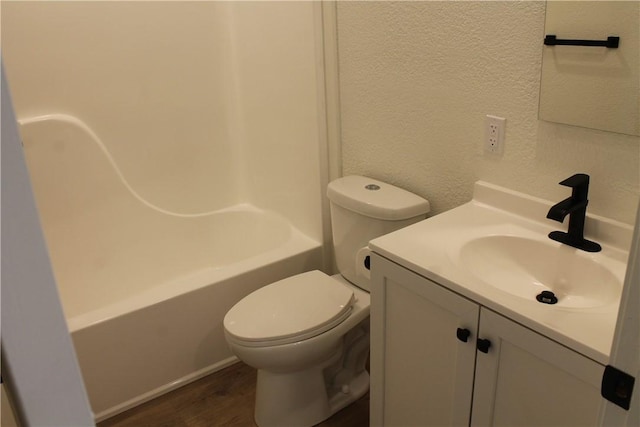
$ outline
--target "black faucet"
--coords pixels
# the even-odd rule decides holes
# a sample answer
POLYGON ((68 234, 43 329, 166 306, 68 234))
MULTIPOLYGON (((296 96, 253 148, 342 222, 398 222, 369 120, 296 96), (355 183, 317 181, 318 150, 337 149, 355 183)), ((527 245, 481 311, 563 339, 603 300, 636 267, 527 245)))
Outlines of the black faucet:
POLYGON ((572 196, 551 207, 546 217, 562 223, 566 216, 570 215, 568 228, 568 232, 554 231, 549 234, 550 238, 557 241, 588 252, 598 252, 602 249, 598 243, 584 239, 584 228, 588 198, 589 175, 583 174, 576 174, 558 183, 572 188, 572 196))

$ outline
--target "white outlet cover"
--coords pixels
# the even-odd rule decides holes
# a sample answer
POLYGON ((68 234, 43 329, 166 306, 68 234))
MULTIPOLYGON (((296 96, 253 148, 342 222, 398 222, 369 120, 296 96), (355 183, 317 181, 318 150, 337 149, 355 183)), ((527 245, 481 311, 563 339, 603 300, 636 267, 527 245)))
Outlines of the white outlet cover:
POLYGON ((487 115, 485 121, 485 152, 493 154, 502 154, 503 150, 504 142, 506 119, 501 117, 491 115, 487 115))

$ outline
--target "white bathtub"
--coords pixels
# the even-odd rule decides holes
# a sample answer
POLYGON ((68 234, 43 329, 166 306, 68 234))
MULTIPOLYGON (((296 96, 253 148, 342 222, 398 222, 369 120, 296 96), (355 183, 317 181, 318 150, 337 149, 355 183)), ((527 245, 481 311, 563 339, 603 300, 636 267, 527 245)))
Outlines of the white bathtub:
POLYGON ((228 207, 203 216, 179 216, 153 209, 130 192, 120 179, 88 128, 75 119, 64 116, 49 116, 37 120, 23 121, 21 130, 35 194, 62 302, 96 420, 102 420, 237 361, 225 343, 222 321, 227 311, 245 295, 269 283, 300 272, 320 268, 322 264, 321 244, 301 233, 282 216, 245 204, 228 207))

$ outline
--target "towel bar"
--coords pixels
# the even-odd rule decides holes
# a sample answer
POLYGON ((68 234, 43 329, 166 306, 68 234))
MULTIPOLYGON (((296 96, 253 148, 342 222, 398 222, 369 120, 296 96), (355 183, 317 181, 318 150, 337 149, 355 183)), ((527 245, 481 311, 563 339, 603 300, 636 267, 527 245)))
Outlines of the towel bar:
POLYGON ((546 35, 544 40, 544 44, 550 46, 560 45, 583 46, 598 46, 615 49, 619 47, 620 37, 614 36, 610 36, 605 40, 580 40, 558 39, 557 40, 556 35, 546 35))

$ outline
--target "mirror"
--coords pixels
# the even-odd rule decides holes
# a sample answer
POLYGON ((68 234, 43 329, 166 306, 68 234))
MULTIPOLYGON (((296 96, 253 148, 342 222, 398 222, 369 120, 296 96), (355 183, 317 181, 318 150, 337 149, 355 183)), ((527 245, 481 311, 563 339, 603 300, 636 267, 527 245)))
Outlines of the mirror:
POLYGON ((554 34, 559 44, 543 46, 543 54, 539 112, 539 119, 548 121, 632 135, 640 135, 640 1, 548 1, 546 7, 545 40, 554 34), (606 41, 610 36, 619 37, 619 47, 573 45, 576 42, 606 41))

